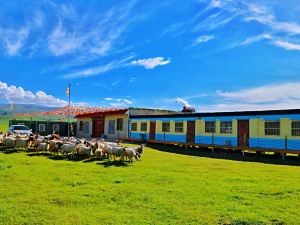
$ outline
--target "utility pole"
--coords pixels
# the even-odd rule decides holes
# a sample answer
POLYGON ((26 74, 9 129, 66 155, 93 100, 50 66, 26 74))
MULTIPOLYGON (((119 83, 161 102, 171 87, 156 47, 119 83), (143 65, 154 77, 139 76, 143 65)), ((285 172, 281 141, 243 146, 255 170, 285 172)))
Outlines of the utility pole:
POLYGON ((68 97, 68 137, 70 137, 70 83, 69 83, 66 93, 68 97))

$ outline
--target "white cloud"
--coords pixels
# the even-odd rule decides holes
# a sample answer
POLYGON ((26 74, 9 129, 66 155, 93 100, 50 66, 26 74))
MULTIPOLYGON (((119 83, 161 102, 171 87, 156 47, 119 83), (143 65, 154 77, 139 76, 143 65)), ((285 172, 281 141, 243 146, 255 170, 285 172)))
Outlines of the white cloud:
POLYGON ((197 107, 197 111, 238 111, 261 110, 284 109, 291 109, 300 108, 300 82, 291 83, 273 84, 257 87, 235 91, 230 92, 218 91, 216 94, 212 95, 214 103, 200 106, 202 107, 197 107))
POLYGON ((131 64, 134 65, 144 66, 147 69, 152 69, 158 66, 162 66, 170 63, 170 62, 169 58, 168 60, 164 59, 164 57, 154 57, 156 58, 141 59, 132 61, 131 64))
POLYGON ((245 40, 238 45, 248 45, 253 43, 256 42, 266 39, 268 40, 273 38, 272 37, 270 34, 262 34, 252 37, 250 37, 245 40))
POLYGON ((66 74, 62 76, 62 78, 67 79, 71 78, 88 77, 102 74, 118 68, 128 66, 129 64, 129 60, 131 60, 133 56, 129 56, 122 59, 109 62, 109 63, 98 66, 99 67, 94 67, 77 71, 66 74))
POLYGON ((133 82, 137 79, 134 77, 133 77, 129 79, 129 82, 133 82))
POLYGON ((184 106, 191 107, 191 105, 185 100, 181 98, 177 98, 176 97, 175 102, 182 104, 184 106))
POLYGON ((63 28, 63 24, 60 20, 57 25, 50 35, 49 37, 48 46, 50 52, 55 56, 61 56, 66 54, 73 53, 73 52, 81 47, 84 41, 85 37, 83 36, 77 36, 77 34, 73 32, 68 32, 63 28))
POLYGON ((199 44, 207 42, 215 38, 215 36, 213 35, 204 35, 200 36, 196 39, 194 43, 197 44, 199 44))
POLYGON ((109 64, 102 65, 98 67, 94 67, 78 71, 66 74, 62 77, 66 79, 71 78, 88 77, 97 75, 105 73, 117 67, 112 63, 107 63, 109 64))
POLYGON ((217 8, 221 7, 221 0, 212 0, 210 4, 211 7, 217 8))
POLYGON ((117 98, 117 99, 109 97, 107 97, 103 100, 108 101, 112 102, 110 103, 109 104, 113 107, 119 108, 122 107, 127 107, 132 104, 132 101, 131 101, 127 99, 117 98))
POLYGON ((29 34, 29 30, 27 27, 23 27, 19 29, 6 29, 0 28, 0 44, 2 47, 7 53, 7 54, 12 56, 17 55, 21 48, 24 46, 25 42, 26 41, 29 34))
POLYGON ((273 44, 286 50, 295 50, 300 51, 300 44, 296 44, 285 41, 277 40, 278 41, 274 41, 273 44))
POLYGON ((272 84, 264 86, 254 88, 246 89, 234 92, 225 92, 219 91, 217 94, 227 100, 251 103, 277 103, 283 101, 293 101, 295 100, 300 101, 300 82, 293 82, 295 83, 272 84))
POLYGON ((49 95, 42 91, 38 91, 35 93, 28 91, 25 90, 21 87, 17 87, 12 85, 10 86, 5 83, 1 82, 0 83, 0 99, 4 99, 8 101, 10 103, 33 104, 48 106, 64 106, 68 104, 66 101, 55 97, 51 95, 49 95))

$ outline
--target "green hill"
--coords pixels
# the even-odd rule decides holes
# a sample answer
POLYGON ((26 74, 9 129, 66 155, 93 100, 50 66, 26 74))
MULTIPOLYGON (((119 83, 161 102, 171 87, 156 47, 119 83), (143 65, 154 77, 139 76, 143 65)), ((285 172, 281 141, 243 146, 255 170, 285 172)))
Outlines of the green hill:
POLYGON ((42 112, 51 111, 58 108, 55 107, 50 107, 38 105, 32 104, 13 104, 13 107, 11 111, 11 104, 0 104, 0 115, 10 115, 14 113, 29 113, 42 112))

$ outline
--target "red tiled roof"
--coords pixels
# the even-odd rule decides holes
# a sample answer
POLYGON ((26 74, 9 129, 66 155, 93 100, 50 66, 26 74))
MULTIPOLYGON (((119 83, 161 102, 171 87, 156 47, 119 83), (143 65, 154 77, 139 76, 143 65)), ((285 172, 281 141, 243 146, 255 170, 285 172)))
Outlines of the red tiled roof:
POLYGON ((106 115, 115 114, 123 114, 127 112, 129 110, 126 108, 109 108, 103 107, 103 108, 96 110, 98 111, 84 113, 78 114, 74 117, 76 118, 89 117, 94 117, 106 115))

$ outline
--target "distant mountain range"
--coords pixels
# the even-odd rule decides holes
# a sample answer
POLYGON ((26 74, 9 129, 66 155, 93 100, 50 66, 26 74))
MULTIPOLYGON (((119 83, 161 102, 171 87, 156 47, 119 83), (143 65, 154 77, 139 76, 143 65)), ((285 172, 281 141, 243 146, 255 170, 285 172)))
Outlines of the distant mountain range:
POLYGON ((13 113, 31 113, 46 112, 51 111, 57 109, 57 107, 50 107, 38 105, 32 104, 13 104, 13 108, 11 111, 11 104, 0 104, 0 115, 9 115, 13 113))

